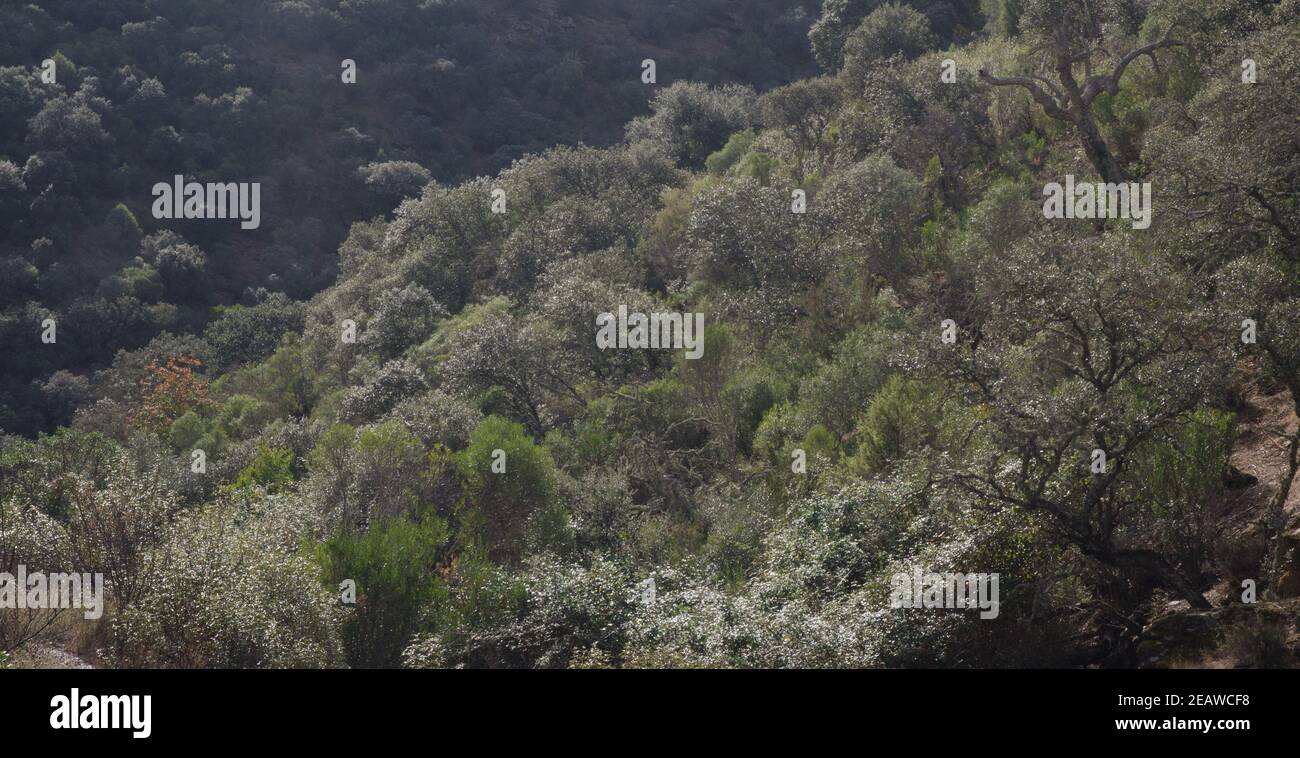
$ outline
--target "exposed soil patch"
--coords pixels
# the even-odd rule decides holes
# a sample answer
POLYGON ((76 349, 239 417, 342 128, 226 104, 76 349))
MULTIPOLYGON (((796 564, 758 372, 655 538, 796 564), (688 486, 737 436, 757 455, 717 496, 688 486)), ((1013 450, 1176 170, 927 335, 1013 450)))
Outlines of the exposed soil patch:
MULTIPOLYGON (((1279 490, 1281 479, 1287 468, 1287 436, 1295 433, 1298 421, 1293 411, 1293 403, 1290 393, 1284 389, 1266 395, 1257 389, 1246 396, 1246 405, 1239 417, 1238 434, 1230 459, 1231 465, 1237 470, 1256 479, 1253 484, 1230 493, 1226 503, 1227 509, 1234 512, 1258 513, 1260 508, 1267 508, 1279 490)), ((1293 486, 1287 501, 1287 511, 1292 514, 1300 513, 1300 489, 1293 486)))
POLYGON ((93 669, 93 666, 78 656, 54 645, 41 643, 33 643, 22 650, 15 658, 13 665, 18 668, 49 669, 93 669))

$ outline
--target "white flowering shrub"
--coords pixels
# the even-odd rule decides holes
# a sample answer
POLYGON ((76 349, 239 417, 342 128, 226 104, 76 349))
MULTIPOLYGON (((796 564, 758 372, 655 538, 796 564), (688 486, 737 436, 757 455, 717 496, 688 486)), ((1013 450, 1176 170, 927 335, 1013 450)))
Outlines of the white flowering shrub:
MULTIPOLYGON (((65 528, 33 505, 12 499, 6 502, 0 500, 0 571, 16 576, 21 565, 29 572, 68 571, 71 564, 71 552, 65 528)), ((0 651, 12 652, 44 634, 55 621, 60 611, 56 610, 21 608, 0 608, 0 651)))
POLYGON ((297 541, 307 526, 300 516, 274 512, 286 501, 273 498, 247 507, 229 499, 182 517, 167 530, 164 542, 153 551, 157 577, 143 596, 116 620, 109 658, 115 665, 149 667, 293 668, 338 666, 344 661, 339 632, 342 612, 337 595, 322 584, 318 566, 299 550, 297 541))
POLYGON ((157 560, 155 549, 163 541, 168 525, 181 506, 177 495, 167 486, 162 473, 156 470, 139 471, 126 456, 119 456, 110 463, 104 486, 96 487, 94 482, 80 477, 71 477, 61 482, 70 499, 67 528, 71 550, 76 564, 81 570, 102 573, 116 608, 125 609, 143 594, 155 579, 157 560))

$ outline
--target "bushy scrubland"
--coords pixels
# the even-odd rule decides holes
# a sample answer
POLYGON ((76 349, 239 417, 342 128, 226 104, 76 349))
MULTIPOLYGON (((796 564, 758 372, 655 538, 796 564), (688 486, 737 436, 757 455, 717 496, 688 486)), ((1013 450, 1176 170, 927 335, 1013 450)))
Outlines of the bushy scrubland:
MULTIPOLYGON (((67 398, 69 425, 38 440, 7 436, 0 445, 0 560, 105 572, 112 589, 95 656, 107 664, 157 666, 667 667, 1135 665, 1145 626, 1168 610, 1237 602, 1243 578, 1275 600, 1290 562, 1285 489, 1257 513, 1233 512, 1226 489, 1242 397, 1249 387, 1300 399, 1300 4, 1237 0, 1113 2, 1086 19, 1072 1, 905 4, 828 0, 809 37, 822 75, 766 90, 685 82, 659 87, 620 145, 552 148, 462 184, 429 183, 387 217, 354 223, 338 252, 338 281, 303 303, 267 288, 254 303, 220 309, 204 330, 161 334, 90 377, 50 377, 67 398), (1066 175, 1099 178, 1075 128, 1047 114, 1025 86, 992 86, 978 72, 1030 77, 1061 40, 1062 17, 1079 39, 1110 52, 1086 64, 1100 71, 1170 28, 1181 43, 1136 59, 1089 110, 1117 166, 1154 189, 1153 224, 1043 218, 1041 187, 1066 175), (1000 614, 890 609, 890 576, 913 569, 1001 574, 1000 614), (705 313, 705 351, 600 350, 593 339, 597 315, 618 308, 705 313), (1241 83, 1242 58, 1257 62, 1259 83, 1241 83), (791 213, 792 189, 806 191, 807 213, 791 213), (506 213, 492 213, 493 189, 505 190, 506 213), (1257 342, 1242 342, 1244 319, 1256 323, 1257 342), (941 81, 945 59, 956 62, 956 82, 941 81), (205 451, 206 472, 192 471, 193 450, 205 451)), ((147 236, 169 281, 185 282, 191 244, 172 232, 147 236)), ((1291 482, 1300 438, 1283 434, 1291 466, 1276 477, 1291 482)), ((10 624, 0 649, 24 641, 10 624)))

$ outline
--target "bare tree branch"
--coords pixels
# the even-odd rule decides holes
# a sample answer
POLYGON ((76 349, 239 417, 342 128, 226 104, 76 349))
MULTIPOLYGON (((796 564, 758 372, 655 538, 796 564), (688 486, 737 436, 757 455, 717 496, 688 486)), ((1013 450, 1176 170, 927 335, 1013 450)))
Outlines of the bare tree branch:
POLYGON ((1175 26, 1171 24, 1161 36, 1155 42, 1135 48, 1120 59, 1111 73, 1104 75, 1090 76, 1086 81, 1082 94, 1085 104, 1089 104, 1103 90, 1113 94, 1117 92, 1121 77, 1129 64, 1143 55, 1149 55, 1155 60, 1154 51, 1162 48, 1185 45, 1185 42, 1170 38, 1175 26))
POLYGON ((986 69, 980 69, 979 74, 980 79, 994 86, 1021 86, 1026 88, 1030 94, 1043 108, 1048 115, 1059 120, 1067 121, 1071 120, 1069 115, 1055 97, 1042 88, 1035 78, 1019 76, 1001 77, 990 74, 986 69))

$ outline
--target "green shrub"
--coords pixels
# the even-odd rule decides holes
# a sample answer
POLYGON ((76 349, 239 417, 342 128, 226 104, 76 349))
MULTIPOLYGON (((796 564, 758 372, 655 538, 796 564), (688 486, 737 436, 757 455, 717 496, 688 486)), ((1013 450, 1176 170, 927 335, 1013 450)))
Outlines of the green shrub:
POLYGON ((292 450, 262 445, 252 462, 241 471, 233 485, 233 489, 243 489, 256 485, 261 486, 269 492, 276 492, 288 486, 293 480, 292 465, 294 456, 292 450))
POLYGON ((462 509, 465 524, 477 543, 495 560, 512 561, 521 556, 528 537, 532 536, 545 541, 561 537, 562 526, 551 510, 556 507, 556 485, 554 465, 548 453, 528 436, 521 425, 496 416, 488 416, 474 432, 466 449, 455 456, 456 465, 466 483, 466 494, 462 509), (498 461, 504 464, 504 471, 493 472, 493 464, 498 461))
POLYGON ((866 412, 859 420, 857 431, 857 449, 850 462, 850 469, 862 472, 880 471, 891 461, 918 450, 933 441, 942 419, 942 399, 932 385, 893 374, 872 400, 866 412))
POLYGON ((726 173, 729 169, 745 156, 755 140, 756 136, 753 130, 746 129, 731 136, 723 148, 710 155, 705 162, 706 169, 710 174, 719 175, 726 173))
POLYGON ((373 524, 364 534, 344 533, 333 536, 318 548, 318 555, 330 587, 340 587, 346 580, 355 583, 355 606, 348 613, 342 625, 342 638, 347 660, 351 666, 370 668, 400 666, 402 653, 418 629, 422 615, 432 603, 445 596, 445 589, 436 569, 447 535, 446 525, 434 515, 428 515, 418 524, 402 517, 373 524))
POLYGON ((168 442, 175 451, 184 451, 193 449, 195 443, 204 435, 207 425, 199 415, 192 410, 187 412, 173 422, 168 432, 168 442))

